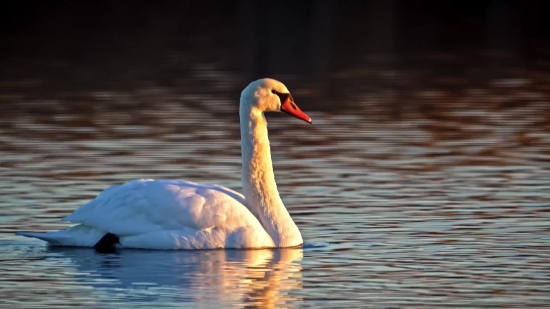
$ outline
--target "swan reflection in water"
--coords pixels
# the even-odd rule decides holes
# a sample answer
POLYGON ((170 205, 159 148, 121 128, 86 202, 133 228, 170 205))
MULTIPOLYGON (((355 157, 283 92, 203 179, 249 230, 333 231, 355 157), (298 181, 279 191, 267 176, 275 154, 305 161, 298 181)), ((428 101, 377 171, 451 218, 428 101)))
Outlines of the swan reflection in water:
POLYGON ((72 274, 79 284, 94 286, 94 298, 101 302, 150 302, 154 305, 167 302, 191 303, 198 307, 216 307, 221 308, 229 304, 244 304, 248 307, 269 308, 289 307, 300 302, 300 297, 291 295, 293 291, 302 289, 301 262, 303 255, 302 249, 245 250, 166 251, 124 250, 117 254, 104 255, 91 252, 87 249, 75 249, 49 247, 49 251, 64 258, 68 258, 76 268, 76 273, 72 274))

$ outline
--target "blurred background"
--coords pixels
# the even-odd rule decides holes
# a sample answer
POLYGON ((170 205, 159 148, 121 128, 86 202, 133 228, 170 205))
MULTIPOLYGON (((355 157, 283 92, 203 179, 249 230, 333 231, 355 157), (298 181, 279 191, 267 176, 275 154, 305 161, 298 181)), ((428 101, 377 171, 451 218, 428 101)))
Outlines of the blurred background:
POLYGON ((550 301, 550 71, 550 2, 541 0, 447 1, 424 0, 336 1, 38 1, 3 1, 0 11, 0 243, 0 308, 137 308, 142 307, 353 308, 369 307, 381 308, 547 308, 550 301), (18 230, 48 231, 70 226, 59 220, 106 188, 136 178, 182 178, 197 182, 216 183, 241 191, 238 104, 240 92, 252 79, 274 77, 286 84, 299 106, 314 120, 311 126, 281 114, 267 114, 274 167, 280 194, 307 242, 303 250, 243 252, 124 252, 118 255, 100 255, 84 250, 52 250, 39 241, 13 235, 18 230))
POLYGON ((512 77, 527 70, 542 71, 547 69, 546 59, 549 51, 549 3, 543 0, 461 1, 349 1, 344 4, 336 1, 213 1, 165 1, 161 3, 118 1, 89 2, 91 1, 6 1, 1 12, 1 80, 6 81, 33 81, 34 86, 52 90, 95 89, 126 89, 147 85, 165 86, 177 89, 187 87, 194 81, 200 86, 208 87, 208 77, 199 78, 197 71, 218 71, 226 73, 226 81, 239 89, 251 79, 268 76, 283 79, 289 86, 315 89, 317 102, 329 95, 338 97, 350 91, 377 93, 390 90, 400 94, 423 87, 452 89, 484 85, 489 79, 512 77), (419 77, 407 75, 428 70, 440 78, 421 73, 419 77), (393 70, 396 76, 383 74, 384 70, 393 70), (442 77, 457 79, 440 81, 442 77))

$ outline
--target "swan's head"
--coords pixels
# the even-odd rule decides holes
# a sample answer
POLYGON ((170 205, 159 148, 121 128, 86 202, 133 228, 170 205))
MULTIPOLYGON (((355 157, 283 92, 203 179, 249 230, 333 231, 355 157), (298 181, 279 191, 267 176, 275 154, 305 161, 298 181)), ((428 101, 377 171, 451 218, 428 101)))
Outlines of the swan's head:
POLYGON ((244 107, 251 109, 255 109, 261 112, 283 112, 310 123, 312 122, 311 118, 301 111, 294 101, 292 96, 284 84, 276 80, 268 78, 264 78, 255 81, 249 84, 241 93, 241 108, 244 107))

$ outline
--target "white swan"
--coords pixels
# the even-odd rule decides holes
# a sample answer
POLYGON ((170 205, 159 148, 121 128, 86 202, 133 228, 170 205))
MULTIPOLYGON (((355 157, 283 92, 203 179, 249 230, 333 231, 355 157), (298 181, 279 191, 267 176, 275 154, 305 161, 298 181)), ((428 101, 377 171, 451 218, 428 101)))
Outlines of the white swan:
POLYGON ((266 122, 263 112, 284 112, 310 123, 311 119, 296 106, 288 90, 281 82, 268 78, 254 81, 242 91, 240 102, 240 116, 242 159, 242 182, 244 196, 222 186, 201 184, 180 180, 159 180, 141 179, 110 187, 99 194, 95 199, 84 205, 62 220, 80 224, 64 230, 44 233, 21 232, 17 235, 36 238, 46 241, 52 245, 94 247, 97 251, 111 250, 117 247, 151 249, 193 249, 294 247, 302 245, 303 241, 299 230, 286 209, 278 193, 273 172, 266 122))

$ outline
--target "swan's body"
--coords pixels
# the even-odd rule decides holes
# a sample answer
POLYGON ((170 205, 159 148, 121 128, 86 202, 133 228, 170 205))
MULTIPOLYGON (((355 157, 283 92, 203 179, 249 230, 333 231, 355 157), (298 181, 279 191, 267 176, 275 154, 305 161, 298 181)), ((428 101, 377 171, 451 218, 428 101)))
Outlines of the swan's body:
POLYGON ((148 180, 144 179, 131 181, 119 186, 113 186, 100 193, 95 199, 81 207, 62 220, 81 224, 66 230, 50 233, 31 235, 57 245, 93 247, 107 232, 118 236, 122 247, 157 249, 194 249, 275 247, 274 243, 258 220, 245 206, 246 201, 242 195, 220 186, 212 186, 177 180, 148 180))
MULTIPOLYGON (((311 122, 310 118, 298 109, 283 83, 270 79, 261 79, 250 84, 241 94, 240 111, 242 149, 242 180, 244 196, 225 187, 214 185, 205 185, 179 180, 136 180, 108 188, 99 194, 95 199, 84 205, 62 220, 80 224, 65 230, 45 233, 33 233, 23 232, 18 235, 38 238, 46 241, 52 245, 93 247, 106 241, 106 235, 112 235, 120 247, 151 249, 193 249, 290 247, 303 245, 302 235, 286 209, 277 191, 272 165, 264 111, 284 111, 298 118, 311 122)), ((105 244, 111 246, 114 242, 105 244)))

